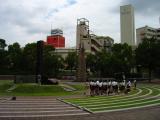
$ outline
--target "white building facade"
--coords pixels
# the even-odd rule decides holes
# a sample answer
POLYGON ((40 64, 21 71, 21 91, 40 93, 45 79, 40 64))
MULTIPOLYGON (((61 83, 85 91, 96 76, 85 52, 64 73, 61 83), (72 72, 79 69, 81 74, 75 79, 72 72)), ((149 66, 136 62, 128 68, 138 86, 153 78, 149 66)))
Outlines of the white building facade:
POLYGON ((134 13, 134 9, 132 5, 127 5, 123 6, 120 6, 120 20, 121 36, 121 41, 122 45, 123 43, 127 43, 128 45, 135 46, 135 26, 134 13))
POLYGON ((150 39, 150 38, 154 37, 159 40, 160 40, 160 28, 154 28, 147 26, 146 26, 136 29, 136 33, 137 43, 138 46, 141 42, 142 44, 143 39, 146 38, 150 39))
POLYGON ((101 49, 106 49, 107 51, 111 51, 108 49, 110 49, 114 42, 115 41, 111 38, 107 36, 98 36, 94 34, 91 34, 90 32, 89 25, 89 21, 87 19, 83 18, 79 19, 77 21, 77 27, 76 42, 76 47, 78 50, 80 46, 83 46, 85 50, 85 53, 91 53, 95 54, 97 52, 103 50, 101 49))

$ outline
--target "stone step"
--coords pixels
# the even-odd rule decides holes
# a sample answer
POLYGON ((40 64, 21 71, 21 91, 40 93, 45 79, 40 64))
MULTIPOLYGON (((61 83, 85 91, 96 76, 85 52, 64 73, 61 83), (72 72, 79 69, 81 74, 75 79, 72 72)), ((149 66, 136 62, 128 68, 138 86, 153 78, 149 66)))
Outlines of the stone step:
POLYGON ((20 108, 27 107, 25 108, 30 107, 53 107, 51 108, 56 107, 66 107, 70 106, 66 104, 64 105, 60 105, 46 104, 27 104, 23 105, 17 104, 2 104, 4 105, 0 105, 0 109, 2 107, 11 107, 9 108, 13 107, 17 108, 15 107, 20 108))
POLYGON ((81 113, 86 113, 84 111, 80 110, 68 111, 63 110, 59 111, 35 111, 29 112, 31 111, 19 112, 20 111, 16 112, 18 111, 14 112, 13 111, 11 112, 2 112, 4 111, 0 112, 0 116, 10 116, 11 115, 17 116, 21 115, 19 116, 26 115, 45 115, 43 116, 48 115, 53 115, 57 114, 55 115, 62 114, 75 114, 80 112, 81 113))
POLYGON ((1 118, 16 118, 27 117, 25 118, 32 117, 36 117, 53 116, 64 116, 77 115, 90 114, 87 112, 70 105, 60 101, 56 99, 52 99, 48 98, 44 99, 45 98, 41 99, 39 98, 33 99, 35 98, 29 98, 25 99, 25 97, 23 98, 17 98, 17 100, 8 100, 2 103, 0 103, 0 119, 1 120, 1 118))
POLYGON ((27 103, 25 102, 30 103, 63 103, 60 101, 46 100, 48 101, 44 100, 43 101, 41 100, 42 101, 38 100, 31 101, 23 100, 10 100, 6 102, 9 103, 13 103, 11 102, 16 103, 14 102, 23 103, 27 103))
POLYGON ((39 110, 72 110, 73 108, 73 110, 77 109, 77 108, 71 106, 67 107, 63 108, 65 107, 53 107, 55 108, 51 107, 45 107, 47 108, 41 107, 36 107, 38 108, 34 107, 11 107, 13 108, 9 107, 0 107, 0 111, 15 111, 24 110, 25 111, 36 110, 34 111, 39 110))
POLYGON ((0 108, 0 112, 14 111, 57 111, 64 110, 62 111, 67 110, 80 110, 74 107, 66 107, 64 108, 0 108))
POLYGON ((32 110, 34 109, 27 111, 29 110, 21 110, 17 111, 19 110, 11 111, 9 110, 5 111, 7 110, 0 111, 0 114, 25 114, 28 113, 26 114, 33 113, 54 113, 58 114, 56 113, 69 112, 82 112, 82 110, 80 109, 64 109, 66 110, 63 109, 59 110, 55 109, 49 110, 32 110))
POLYGON ((51 114, 45 115, 47 114, 43 115, 45 114, 33 115, 4 115, 0 116, 0 118, 3 118, 1 119, 6 118, 8 119, 6 120, 12 120, 13 118, 17 119, 18 118, 28 118, 26 119, 31 118, 35 118, 39 117, 37 118, 44 117, 42 118, 47 117, 56 117, 61 116, 59 117, 66 116, 70 116, 83 115, 87 115, 90 113, 84 112, 79 112, 77 113, 69 113, 65 114, 67 113, 63 114, 51 114))
POLYGON ((16 102, 9 103, 7 102, 8 103, 4 102, 2 103, 0 103, 0 107, 2 105, 43 105, 41 104, 45 105, 49 105, 60 106, 66 106, 66 104, 64 103, 59 103, 61 102, 57 103, 37 103, 39 102, 35 103, 30 103, 32 102, 27 103, 27 102, 24 103, 20 102, 22 103, 16 102))

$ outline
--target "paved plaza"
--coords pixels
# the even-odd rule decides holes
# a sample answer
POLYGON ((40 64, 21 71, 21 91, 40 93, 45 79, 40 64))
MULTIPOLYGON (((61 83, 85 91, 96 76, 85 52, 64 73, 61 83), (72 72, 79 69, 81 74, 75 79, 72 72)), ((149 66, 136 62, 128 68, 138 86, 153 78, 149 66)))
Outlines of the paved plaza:
POLYGON ((43 116, 47 117, 64 116, 80 115, 89 114, 88 112, 82 110, 70 105, 60 101, 53 97, 17 97, 17 100, 9 100, 9 98, 1 98, 0 105, 0 120, 2 119, 9 118, 18 118, 43 117, 43 116))
POLYGON ((1 99, 0 108, 0 120, 49 120, 54 120, 52 119, 61 120, 98 120, 96 119, 103 120, 160 120, 160 114, 159 116, 160 107, 159 105, 152 107, 148 107, 136 109, 113 112, 110 112, 94 113, 93 114, 68 104, 62 102, 53 97, 17 97, 17 101, 12 101, 8 99, 10 98, 5 98, 1 99))
POLYGON ((29 96, 23 97, 22 96, 16 97, 16 100, 11 100, 11 97, 0 97, 0 120, 54 120, 52 119, 61 120, 160 120, 160 86, 158 85, 146 85, 139 86, 137 89, 126 95, 124 94, 115 95, 107 96, 97 96, 93 97, 77 96, 60 97, 42 96, 37 96, 33 97, 29 96))

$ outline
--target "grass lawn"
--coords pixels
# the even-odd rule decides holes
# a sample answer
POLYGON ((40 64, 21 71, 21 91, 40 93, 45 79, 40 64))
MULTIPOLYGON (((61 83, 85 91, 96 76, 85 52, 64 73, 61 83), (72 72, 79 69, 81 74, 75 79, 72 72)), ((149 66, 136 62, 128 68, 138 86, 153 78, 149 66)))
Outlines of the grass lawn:
POLYGON ((8 89, 13 85, 13 81, 9 80, 0 80, 0 95, 5 95, 7 89, 8 89))
POLYGON ((13 86, 13 82, 9 80, 5 81, 7 80, 1 80, 0 83, 0 96, 11 96, 9 95, 14 96, 59 96, 74 95, 83 94, 84 90, 85 90, 82 84, 71 85, 77 90, 71 92, 65 91, 61 85, 45 85, 29 84, 16 84, 16 88, 10 92, 7 92, 7 88, 8 89, 13 86))
POLYGON ((140 89, 134 90, 134 89, 127 95, 123 95, 123 94, 116 96, 115 95, 111 96, 99 96, 91 97, 81 98, 75 99, 77 98, 71 99, 65 99, 66 102, 69 102, 80 107, 82 107, 90 111, 95 112, 100 112, 114 110, 124 109, 147 106, 150 105, 160 105, 160 85, 146 84, 141 84, 137 86, 140 89))

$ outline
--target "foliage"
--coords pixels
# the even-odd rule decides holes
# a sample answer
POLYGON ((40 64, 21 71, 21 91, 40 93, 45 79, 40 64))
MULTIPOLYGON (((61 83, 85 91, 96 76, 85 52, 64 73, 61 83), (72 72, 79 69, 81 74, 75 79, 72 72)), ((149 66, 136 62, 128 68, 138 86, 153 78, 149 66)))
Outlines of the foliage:
POLYGON ((15 74, 21 71, 22 63, 23 59, 22 61, 22 49, 20 47, 19 43, 13 43, 13 45, 9 45, 8 48, 8 55, 9 65, 9 69, 13 72, 11 73, 15 74))
POLYGON ((91 54, 87 54, 86 61, 86 65, 87 69, 94 73, 96 72, 96 65, 95 67, 96 63, 96 56, 90 53, 91 54))
MULTIPOLYGON (((32 75, 36 74, 36 70, 37 54, 37 44, 35 43, 29 43, 25 45, 26 46, 22 48, 17 42, 12 44, 7 47, 9 48, 5 50, 4 47, 6 47, 5 40, 2 40, 0 39, 1 48, 4 48, 2 49, 0 49, 0 74, 13 74, 11 75, 20 74, 32 74, 32 75)), ((54 53, 55 48, 52 46, 48 45, 44 45, 43 50, 43 70, 45 75, 56 77, 60 71, 58 70, 63 68, 63 61, 62 57, 59 56, 54 53)))
POLYGON ((63 58, 60 56, 53 53, 55 52, 52 52, 56 49, 52 47, 54 46, 46 45, 44 47, 43 56, 43 60, 44 74, 49 75, 47 76, 52 76, 57 77, 57 76, 59 73, 60 68, 63 68, 63 58))
POLYGON ((155 69, 160 67, 160 55, 159 57, 160 53, 160 41, 159 41, 155 38, 153 37, 149 39, 148 38, 144 38, 142 43, 140 44, 139 45, 137 49, 136 50, 136 64, 142 66, 140 67, 148 69, 149 73, 149 76, 151 80, 151 75, 152 73, 155 69))
POLYGON ((116 72, 121 72, 130 73, 131 69, 134 65, 134 58, 133 54, 132 47, 125 43, 123 44, 114 44, 112 48, 112 52, 113 60, 115 60, 115 65, 116 63, 115 70, 117 65, 117 69, 118 68, 116 72))
POLYGON ((37 47, 36 43, 29 43, 28 45, 27 43, 23 49, 22 59, 23 59, 21 66, 22 64, 22 70, 24 73, 25 74, 35 74, 36 66, 36 54, 37 52, 36 47, 37 47))
POLYGON ((131 46, 130 46, 126 44, 114 44, 112 47, 112 52, 108 52, 104 50, 101 51, 96 53, 95 55, 91 54, 87 55, 86 61, 87 63, 87 68, 90 68, 90 71, 95 73, 97 75, 95 76, 104 77, 113 77, 114 74, 118 72, 123 72, 127 73, 130 72, 132 67, 134 66, 132 49, 131 46))
POLYGON ((77 61, 76 63, 77 59, 77 55, 76 52, 69 52, 67 58, 66 56, 65 62, 67 66, 67 69, 71 70, 71 73, 73 69, 76 69, 76 65, 77 61))
MULTIPOLYGON (((103 77, 113 77, 115 73, 123 72, 128 73, 130 73, 132 68, 136 66, 140 66, 145 69, 148 69, 150 77, 151 77, 151 73, 158 70, 160 71, 160 41, 153 37, 153 38, 149 39, 145 38, 141 44, 139 44, 139 45, 135 51, 132 50, 132 47, 125 43, 126 44, 114 44, 111 49, 111 51, 107 51, 103 50, 98 52, 95 54, 87 54, 86 57, 86 64, 87 70, 91 73, 96 76, 103 77)), ((35 43, 29 43, 22 47, 18 43, 14 43, 8 46, 8 49, 6 49, 7 45, 4 39, 0 39, 0 74, 35 74, 37 58, 37 44, 35 43)), ((45 75, 56 77, 60 75, 60 71, 63 71, 64 67, 65 66, 67 70, 71 70, 71 72, 76 69, 77 65, 77 56, 76 52, 72 52, 68 53, 68 55, 65 60, 60 56, 55 53, 55 48, 49 45, 44 45, 43 54, 43 67, 45 75)))
POLYGON ((0 39, 0 74, 5 74, 7 72, 8 68, 8 62, 9 64, 7 57, 7 53, 8 55, 7 50, 5 50, 5 47, 8 45, 6 44, 4 39, 0 39))
POLYGON ((7 45, 4 39, 0 39, 0 50, 4 50, 4 49, 7 45))

